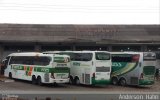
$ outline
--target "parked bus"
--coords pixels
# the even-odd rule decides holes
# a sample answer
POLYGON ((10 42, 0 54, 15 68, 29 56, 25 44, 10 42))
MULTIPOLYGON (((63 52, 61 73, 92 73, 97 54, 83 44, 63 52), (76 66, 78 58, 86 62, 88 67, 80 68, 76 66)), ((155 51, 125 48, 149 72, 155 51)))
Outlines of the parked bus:
MULTIPOLYGON (((62 54, 69 55, 71 58, 71 63, 70 78, 70 82, 73 84, 77 84, 77 85, 81 84, 92 85, 106 85, 110 83, 111 64, 111 62, 110 53, 105 51, 59 51, 53 53, 62 54)), ((54 52, 45 52, 48 53, 52 53, 54 52)))
POLYGON ((159 80, 160 78, 160 52, 156 52, 156 72, 155 76, 156 80, 159 80))
POLYGON ((5 62, 5 71, 4 75, 7 77, 12 78, 25 80, 32 81, 33 85, 34 84, 42 85, 42 83, 65 83, 69 82, 70 63, 70 57, 67 55, 48 54, 47 54, 32 52, 27 52, 25 53, 13 53, 9 55, 6 57, 5 62))
POLYGON ((156 52, 156 69, 159 69, 160 71, 160 52, 156 52))
POLYGON ((155 53, 151 52, 138 52, 112 52, 112 70, 111 74, 112 84, 116 85, 119 84, 123 86, 128 85, 138 85, 136 86, 143 85, 150 85, 154 84, 154 78, 156 67, 155 63, 156 57, 155 53))

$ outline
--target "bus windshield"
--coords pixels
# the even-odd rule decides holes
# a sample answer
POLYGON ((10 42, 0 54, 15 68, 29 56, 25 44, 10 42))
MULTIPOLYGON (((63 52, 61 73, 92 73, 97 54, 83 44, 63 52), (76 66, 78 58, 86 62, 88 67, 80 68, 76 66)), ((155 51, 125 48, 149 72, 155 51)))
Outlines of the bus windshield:
POLYGON ((137 54, 113 54, 112 57, 112 62, 137 62, 139 60, 139 56, 141 55, 137 54))
POLYGON ((110 54, 109 53, 101 52, 97 52, 95 53, 96 57, 96 60, 110 60, 110 54))
POLYGON ((70 60, 73 61, 91 61, 92 59, 93 54, 91 53, 68 53, 64 52, 66 53, 58 53, 56 54, 65 55, 69 55, 70 56, 70 60))
POLYGON ((30 65, 34 65, 45 66, 49 65, 50 61, 51 61, 51 57, 45 56, 12 56, 12 58, 9 64, 19 64, 30 65))

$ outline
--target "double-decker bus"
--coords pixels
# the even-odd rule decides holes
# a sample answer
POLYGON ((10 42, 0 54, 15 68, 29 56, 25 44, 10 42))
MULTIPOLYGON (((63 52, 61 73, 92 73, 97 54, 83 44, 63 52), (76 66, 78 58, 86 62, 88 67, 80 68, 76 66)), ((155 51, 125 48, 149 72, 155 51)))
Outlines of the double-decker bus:
POLYGON ((71 59, 71 63, 70 78, 70 83, 75 84, 95 85, 106 85, 110 83, 111 65, 111 57, 109 52, 103 51, 52 51, 48 52, 45 53, 55 53, 63 55, 69 55, 71 59))
POLYGON ((156 69, 159 70, 159 74, 160 72, 160 52, 156 52, 156 69))
POLYGON ((25 80, 31 81, 34 84, 42 85, 42 83, 65 83, 69 82, 70 63, 70 57, 67 55, 48 54, 39 53, 35 52, 25 52, 23 53, 13 53, 7 56, 4 62, 5 62, 5 72, 4 74, 6 77, 25 80))
POLYGON ((154 78, 156 67, 155 67, 156 65, 155 60, 156 62, 156 57, 155 53, 151 52, 113 52, 111 53, 112 57, 112 69, 111 76, 112 84, 116 85, 119 84, 123 86, 128 85, 138 85, 136 86, 143 85, 150 85, 154 84, 154 78))

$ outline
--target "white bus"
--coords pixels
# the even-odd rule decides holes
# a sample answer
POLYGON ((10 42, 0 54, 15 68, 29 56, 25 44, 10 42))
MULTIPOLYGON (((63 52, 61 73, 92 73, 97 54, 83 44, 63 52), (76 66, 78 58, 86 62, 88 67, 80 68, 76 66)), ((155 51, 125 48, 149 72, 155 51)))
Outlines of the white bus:
MULTIPOLYGON (((78 84, 95 85, 106 85, 110 83, 111 65, 111 57, 109 52, 103 51, 59 51, 53 53, 62 54, 69 55, 71 59, 71 63, 70 78, 70 82, 73 84, 78 84)), ((52 53, 54 52, 45 52, 48 53, 52 53)))
POLYGON ((154 78, 156 66, 155 60, 156 62, 156 57, 155 53, 151 52, 112 52, 112 69, 111 76, 112 84, 116 85, 119 84, 123 86, 128 85, 150 85, 154 84, 154 78))
POLYGON ((7 77, 12 78, 25 80, 32 81, 33 85, 34 84, 42 85, 42 83, 65 83, 69 82, 70 63, 70 57, 67 55, 48 54, 47 54, 32 52, 27 52, 25 53, 13 53, 11 54, 6 57, 5 62, 5 70, 4 75, 7 77))
POLYGON ((160 52, 156 52, 156 69, 159 70, 159 74, 160 72, 160 52))

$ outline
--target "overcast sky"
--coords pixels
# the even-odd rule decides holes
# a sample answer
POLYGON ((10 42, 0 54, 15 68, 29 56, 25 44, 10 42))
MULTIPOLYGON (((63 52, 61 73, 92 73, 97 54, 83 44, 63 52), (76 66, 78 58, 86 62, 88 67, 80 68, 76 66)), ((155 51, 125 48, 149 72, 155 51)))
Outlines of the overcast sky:
POLYGON ((35 24, 160 24, 160 0, 0 0, 0 23, 16 23, 35 24))

